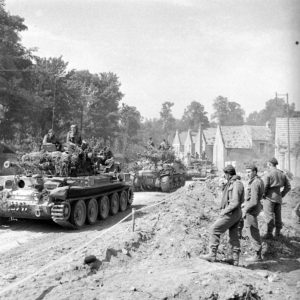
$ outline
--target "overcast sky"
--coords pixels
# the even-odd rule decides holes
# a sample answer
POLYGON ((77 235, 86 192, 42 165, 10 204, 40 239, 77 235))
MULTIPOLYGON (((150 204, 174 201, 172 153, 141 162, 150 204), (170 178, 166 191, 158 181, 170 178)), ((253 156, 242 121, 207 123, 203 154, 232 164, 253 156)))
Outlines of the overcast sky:
POLYGON ((38 47, 37 55, 44 57, 56 57, 62 55, 64 60, 69 62, 69 68, 86 69, 93 73, 112 71, 117 74, 122 85, 121 90, 125 95, 123 102, 135 106, 145 118, 159 117, 160 105, 166 101, 174 102, 173 113, 175 117, 181 118, 185 107, 193 100, 203 103, 210 116, 212 112, 212 102, 219 95, 240 103, 247 113, 264 108, 265 101, 275 97, 275 93, 289 93, 290 102, 296 102, 296 107, 300 110, 300 87, 299 83, 300 59, 300 47, 295 42, 300 40, 300 0, 218 0, 84 0, 6 0, 7 10, 24 18, 29 30, 22 34, 23 44, 27 47, 38 47))

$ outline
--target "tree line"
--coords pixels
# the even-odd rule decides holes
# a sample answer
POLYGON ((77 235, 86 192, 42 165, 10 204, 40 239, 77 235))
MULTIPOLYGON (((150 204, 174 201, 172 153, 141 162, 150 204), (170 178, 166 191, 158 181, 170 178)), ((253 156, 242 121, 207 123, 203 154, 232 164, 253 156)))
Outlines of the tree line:
MULTIPOLYGON (((194 100, 185 108, 181 119, 174 118, 172 111, 174 103, 170 101, 163 101, 160 112, 160 117, 156 119, 144 119, 136 108, 121 102, 124 96, 121 90, 121 83, 117 75, 112 72, 101 72, 94 74, 86 70, 68 69, 68 63, 59 57, 42 58, 36 55, 34 49, 27 49, 21 42, 20 33, 27 29, 22 17, 9 14, 5 8, 5 2, 0 0, 0 140, 19 148, 30 150, 40 144, 43 136, 52 127, 59 138, 63 140, 71 124, 77 123, 85 139, 96 139, 105 145, 109 145, 118 152, 131 157, 137 152, 142 150, 147 138, 151 136, 157 144, 164 138, 172 139, 176 129, 183 131, 188 129, 197 130, 200 124, 205 128, 218 124, 225 125, 239 125, 244 124, 263 125, 269 120, 274 127, 275 117, 285 117, 287 113, 287 105, 283 99, 271 99, 266 102, 264 110, 252 112, 246 119, 244 110, 238 102, 232 101, 223 96, 216 97, 213 104, 214 111, 210 122, 202 100, 194 100)), ((299 112, 295 111, 295 105, 291 104, 289 108, 290 116, 299 116, 299 112)))

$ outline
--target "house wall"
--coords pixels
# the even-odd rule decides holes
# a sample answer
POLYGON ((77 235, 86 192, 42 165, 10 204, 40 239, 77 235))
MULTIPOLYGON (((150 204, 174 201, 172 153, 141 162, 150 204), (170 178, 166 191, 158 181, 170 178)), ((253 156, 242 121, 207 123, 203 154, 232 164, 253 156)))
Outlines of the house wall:
POLYGON ((245 164, 253 161, 253 158, 254 160, 256 156, 253 150, 252 149, 248 149, 228 148, 230 149, 226 149, 225 158, 225 165, 227 161, 234 165, 237 169, 239 171, 243 170, 245 168, 245 164))
POLYGON ((205 148, 205 152, 208 159, 208 160, 212 162, 213 160, 213 145, 207 145, 206 143, 205 148))
MULTIPOLYGON (((275 150, 275 157, 277 158, 278 162, 278 168, 282 170, 288 170, 288 153, 286 149, 280 149, 279 151, 277 147, 275 150)), ((297 158, 293 153, 290 153, 290 170, 295 177, 300 177, 300 157, 297 158)))
POLYGON ((215 141, 213 148, 213 162, 218 169, 218 170, 222 170, 224 168, 225 164, 225 149, 221 133, 220 128, 221 127, 218 127, 216 132, 216 136, 215 141))

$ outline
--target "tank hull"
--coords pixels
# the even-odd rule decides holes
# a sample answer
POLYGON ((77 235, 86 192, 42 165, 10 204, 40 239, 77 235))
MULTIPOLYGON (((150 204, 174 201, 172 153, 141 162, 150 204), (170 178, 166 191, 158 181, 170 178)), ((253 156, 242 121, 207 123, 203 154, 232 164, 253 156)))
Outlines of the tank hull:
POLYGON ((180 173, 172 173, 174 174, 162 173, 151 170, 142 170, 135 174, 133 174, 131 180, 135 191, 155 191, 166 192, 166 193, 175 191, 177 189, 185 185, 185 175, 180 173))
MULTIPOLYGON (((96 176, 72 177, 53 177, 49 178, 45 177, 9 176, 4 176, 0 177, 0 217, 3 218, 47 219, 52 220, 62 226, 75 228, 83 226, 82 221, 84 218, 84 223, 92 223, 103 214, 100 207, 104 207, 106 210, 111 209, 111 198, 119 199, 120 203, 114 202, 114 206, 120 206, 122 200, 122 210, 126 209, 132 202, 133 198, 133 194, 131 185, 123 181, 118 180, 109 175, 94 175, 96 176), (73 209, 80 200, 82 211, 86 216, 81 218, 79 223, 76 220, 76 213, 73 209), (101 201, 106 198, 106 207, 101 201)), ((113 214, 117 211, 114 209, 113 214)))

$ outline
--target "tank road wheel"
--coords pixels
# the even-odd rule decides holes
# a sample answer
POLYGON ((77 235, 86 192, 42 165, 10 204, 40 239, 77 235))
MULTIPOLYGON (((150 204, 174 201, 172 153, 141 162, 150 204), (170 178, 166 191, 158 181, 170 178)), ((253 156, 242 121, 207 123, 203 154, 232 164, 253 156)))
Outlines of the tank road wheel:
POLYGON ((96 199, 94 198, 93 198, 87 201, 87 223, 90 224, 95 224, 97 220, 98 214, 98 204, 96 199))
POLYGON ((134 195, 133 190, 133 189, 131 186, 128 190, 127 195, 128 193, 128 206, 130 206, 133 202, 134 195))
POLYGON ((76 201, 74 205, 72 207, 71 215, 70 219, 71 223, 77 227, 81 227, 84 225, 86 218, 86 206, 84 201, 82 200, 78 200, 80 201, 76 201))
POLYGON ((98 200, 99 214, 100 219, 104 220, 108 217, 110 208, 110 201, 108 196, 103 196, 98 200))
POLYGON ((122 191, 120 195, 120 199, 119 201, 120 205, 119 210, 122 212, 126 210, 127 208, 128 196, 126 191, 122 191))
POLYGON ((170 178, 169 176, 165 176, 161 178, 161 188, 162 192, 170 192, 171 190, 171 185, 170 178))
POLYGON ((119 198, 118 193, 113 193, 110 198, 110 211, 111 215, 116 215, 119 210, 119 198))

